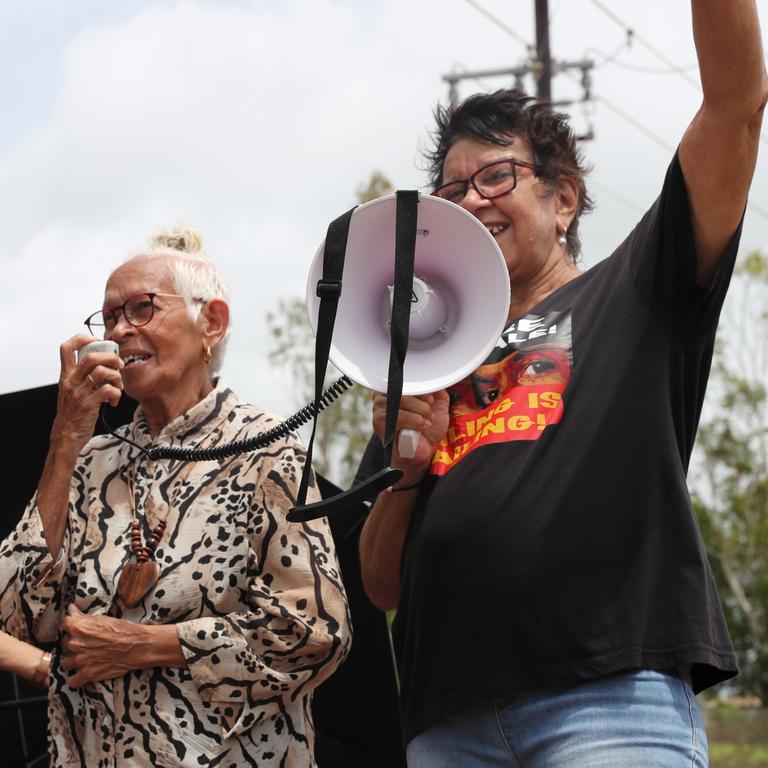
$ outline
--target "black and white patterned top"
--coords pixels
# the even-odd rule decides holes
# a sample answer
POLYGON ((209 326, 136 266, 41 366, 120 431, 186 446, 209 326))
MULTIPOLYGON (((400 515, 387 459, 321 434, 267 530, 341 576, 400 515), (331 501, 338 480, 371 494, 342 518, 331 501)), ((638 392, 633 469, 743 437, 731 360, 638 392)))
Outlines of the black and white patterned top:
MULTIPOLYGON (((59 622, 71 601, 88 614, 105 614, 143 624, 175 624, 189 669, 153 668, 139 670, 116 679, 72 690, 55 657, 49 707, 51 764, 57 766, 250 766, 284 768, 314 766, 311 691, 332 673, 348 652, 351 637, 347 603, 330 530, 325 520, 293 525, 284 518, 295 499, 306 453, 294 439, 284 439, 266 448, 215 462, 186 463, 142 460, 140 451, 110 435, 91 439, 79 459, 71 484, 68 529, 57 563, 50 562, 34 498, 13 534, 0 546, 0 608, 5 629, 20 638, 40 642, 59 640, 59 622), (164 516, 168 525, 155 553, 162 572, 156 585, 135 608, 125 608, 115 591, 122 567, 131 560, 129 479, 134 483, 137 512, 145 539, 164 516)), ((153 442, 141 410, 121 433, 139 444, 208 445, 249 437, 275 426, 277 419, 237 399, 221 382, 205 399, 166 426, 153 442)), ((319 498, 316 487, 311 487, 309 501, 319 498)))

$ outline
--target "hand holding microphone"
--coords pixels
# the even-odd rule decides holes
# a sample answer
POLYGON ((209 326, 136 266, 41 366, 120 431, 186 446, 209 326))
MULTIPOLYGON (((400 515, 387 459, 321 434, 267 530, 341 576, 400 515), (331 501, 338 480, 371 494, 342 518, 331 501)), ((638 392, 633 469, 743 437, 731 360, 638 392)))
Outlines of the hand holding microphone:
POLYGON ((120 370, 125 366, 118 353, 118 345, 111 341, 101 341, 84 334, 77 334, 62 344, 60 350, 61 369, 56 420, 54 424, 53 436, 79 452, 92 435, 100 406, 104 402, 109 402, 114 408, 122 395, 123 385, 120 370))
POLYGON ((122 363, 119 357, 119 347, 116 342, 109 340, 96 340, 79 347, 76 352, 77 367, 85 366, 91 370, 85 373, 85 378, 91 383, 93 391, 97 391, 103 388, 107 388, 102 397, 102 402, 109 402, 114 408, 120 398, 122 390, 122 379, 119 373, 122 363), (109 388, 117 388, 118 392, 107 391, 109 388), (115 368, 115 358, 119 367, 115 368), (111 355, 108 359, 105 355, 111 355))

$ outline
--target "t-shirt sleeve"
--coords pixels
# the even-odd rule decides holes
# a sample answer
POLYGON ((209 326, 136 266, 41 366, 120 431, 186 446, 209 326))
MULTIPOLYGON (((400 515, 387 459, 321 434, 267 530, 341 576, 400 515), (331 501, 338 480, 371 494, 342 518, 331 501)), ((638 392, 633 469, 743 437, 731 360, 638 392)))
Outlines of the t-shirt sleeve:
POLYGON ((668 322, 678 331, 687 333, 711 329, 717 322, 734 267, 742 227, 740 223, 723 253, 718 269, 709 285, 703 286, 696 283, 697 257, 693 235, 689 202, 682 169, 676 152, 667 172, 661 194, 630 235, 624 245, 628 249, 632 279, 641 296, 665 315, 668 322))

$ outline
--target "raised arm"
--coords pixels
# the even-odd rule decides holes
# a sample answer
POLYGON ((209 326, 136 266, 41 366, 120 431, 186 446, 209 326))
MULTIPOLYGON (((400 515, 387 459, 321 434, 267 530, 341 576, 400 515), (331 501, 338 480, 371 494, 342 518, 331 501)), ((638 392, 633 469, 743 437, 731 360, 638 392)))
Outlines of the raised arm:
POLYGON ((67 525, 68 501, 72 476, 79 454, 92 435, 101 403, 108 400, 114 407, 120 399, 123 386, 119 371, 123 364, 117 356, 109 353, 90 353, 76 365, 75 351, 94 338, 79 333, 60 347, 61 369, 58 392, 57 412, 51 432, 50 446, 37 492, 37 505, 46 542, 52 557, 57 558, 67 525))
POLYGON ((692 0, 693 29, 699 64, 703 95, 702 104, 681 141, 679 156, 691 204, 693 230, 698 256, 697 282, 704 285, 711 281, 724 250, 740 221, 755 168, 763 112, 768 96, 768 88, 758 15, 754 0, 692 0))

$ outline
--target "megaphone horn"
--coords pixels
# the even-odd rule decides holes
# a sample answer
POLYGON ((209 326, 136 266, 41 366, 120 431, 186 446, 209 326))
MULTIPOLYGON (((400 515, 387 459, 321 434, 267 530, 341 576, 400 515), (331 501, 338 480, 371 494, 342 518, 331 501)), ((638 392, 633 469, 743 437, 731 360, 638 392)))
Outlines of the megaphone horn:
MULTIPOLYGON (((480 365, 499 339, 509 312, 509 277, 503 256, 491 233, 471 214, 451 202, 428 195, 419 195, 408 352, 404 365, 403 395, 429 394, 457 383, 480 365)), ((390 344, 391 287, 394 283, 393 262, 395 238, 396 197, 393 193, 357 207, 352 215, 347 242, 343 281, 329 357, 332 363, 355 382, 373 391, 386 392, 390 344)), ((316 334, 320 300, 316 290, 323 268, 324 243, 317 249, 307 280, 306 299, 310 323, 316 334)))
MULTIPOLYGON (((439 197, 399 191, 361 205, 346 214, 348 226, 343 263, 343 289, 336 298, 334 330, 327 357, 344 374, 367 389, 389 393, 393 302, 398 275, 393 262, 399 232, 398 211, 403 205, 402 195, 409 194, 418 201, 413 243, 412 270, 408 300, 407 354, 402 365, 402 395, 421 395, 444 389, 460 381, 478 367, 497 343, 507 320, 510 296, 508 272, 499 247, 487 228, 461 207, 439 197)), ((316 252, 307 280, 307 305, 310 323, 319 340, 318 327, 322 301, 319 288, 326 278, 324 259, 332 227, 316 252)), ((402 431, 398 445, 403 456, 414 449, 419 434, 402 431)))

